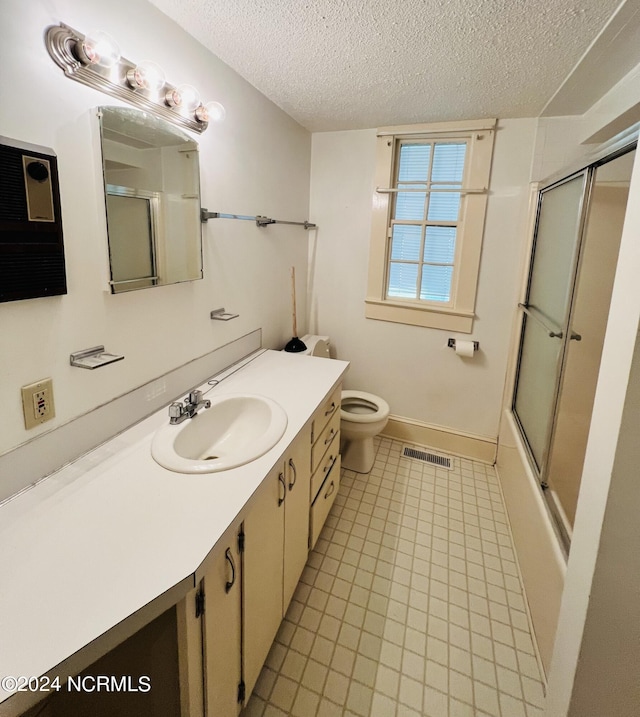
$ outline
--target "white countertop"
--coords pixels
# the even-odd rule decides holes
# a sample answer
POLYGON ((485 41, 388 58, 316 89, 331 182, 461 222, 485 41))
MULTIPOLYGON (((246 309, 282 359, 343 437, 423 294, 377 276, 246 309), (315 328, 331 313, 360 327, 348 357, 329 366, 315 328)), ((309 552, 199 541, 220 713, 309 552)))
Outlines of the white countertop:
MULTIPOLYGON (((228 471, 204 475, 177 474, 161 467, 151 458, 150 445, 155 431, 169 420, 165 408, 73 463, 61 469, 0 508, 0 676, 40 676, 194 573, 330 390, 341 380, 349 363, 267 350, 210 390, 209 397, 232 393, 256 393, 272 398, 284 408, 288 417, 287 430, 274 448, 254 462, 228 471)), ((11 695, 0 689, 0 703, 11 695)))

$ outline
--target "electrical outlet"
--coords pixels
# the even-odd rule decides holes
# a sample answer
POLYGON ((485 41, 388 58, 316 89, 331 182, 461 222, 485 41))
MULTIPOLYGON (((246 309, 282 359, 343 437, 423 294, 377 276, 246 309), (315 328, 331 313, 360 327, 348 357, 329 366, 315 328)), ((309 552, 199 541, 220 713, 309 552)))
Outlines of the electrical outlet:
POLYGON ((32 428, 51 419, 55 416, 53 393, 52 379, 47 378, 21 388, 24 419, 26 429, 32 428))

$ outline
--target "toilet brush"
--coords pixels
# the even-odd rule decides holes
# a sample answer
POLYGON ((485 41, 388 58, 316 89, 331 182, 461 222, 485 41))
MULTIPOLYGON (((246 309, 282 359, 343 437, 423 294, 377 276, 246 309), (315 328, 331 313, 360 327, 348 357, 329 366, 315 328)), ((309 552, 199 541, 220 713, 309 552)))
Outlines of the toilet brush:
POLYGON ((293 353, 305 351, 307 347, 297 336, 296 298, 295 275, 295 267, 291 267, 292 284, 293 324, 293 336, 284 348, 284 351, 293 353))

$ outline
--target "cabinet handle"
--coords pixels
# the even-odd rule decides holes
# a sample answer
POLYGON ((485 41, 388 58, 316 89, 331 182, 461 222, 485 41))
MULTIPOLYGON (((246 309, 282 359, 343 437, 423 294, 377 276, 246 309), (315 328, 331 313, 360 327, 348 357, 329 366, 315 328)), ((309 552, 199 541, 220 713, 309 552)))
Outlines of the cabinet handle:
POLYGON ((333 427, 324 442, 324 445, 328 445, 333 439, 335 435, 335 430, 333 427))
POLYGON ((332 402, 329 408, 325 413, 324 415, 327 416, 331 414, 335 411, 336 407, 336 406, 335 402, 332 402))
POLYGON ((335 459, 333 455, 330 455, 328 461, 326 465, 323 469, 323 472, 326 473, 329 471, 332 466, 335 459))
POLYGON ((288 462, 289 465, 293 472, 293 479, 289 482, 288 486, 290 491, 292 490, 296 482, 297 478, 297 472, 295 464, 292 458, 290 458, 288 462))
POLYGON ((324 499, 327 499, 333 493, 335 489, 335 485, 333 480, 332 480, 328 489, 326 493, 325 494, 324 499))
POLYGON ((235 583, 236 577, 235 566, 230 548, 227 548, 225 552, 225 558, 229 563, 231 567, 232 574, 231 581, 227 581, 225 585, 225 592, 228 593, 231 589, 235 583))
POLYGON ((286 483, 284 477, 284 475, 281 471, 278 475, 278 479, 284 490, 284 493, 282 497, 278 496, 278 506, 281 506, 284 501, 286 497, 286 483))

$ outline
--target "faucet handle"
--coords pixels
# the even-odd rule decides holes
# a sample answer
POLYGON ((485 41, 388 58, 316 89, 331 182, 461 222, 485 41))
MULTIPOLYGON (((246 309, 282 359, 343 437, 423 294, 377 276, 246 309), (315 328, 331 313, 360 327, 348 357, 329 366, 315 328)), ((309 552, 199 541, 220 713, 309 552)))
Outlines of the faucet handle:
POLYGON ((184 411, 184 406, 180 403, 174 402, 169 405, 169 415, 171 419, 176 419, 183 415, 184 411))
POLYGON ((202 391, 198 390, 195 390, 190 392, 188 396, 185 400, 190 404, 197 405, 201 402, 203 395, 202 391))

